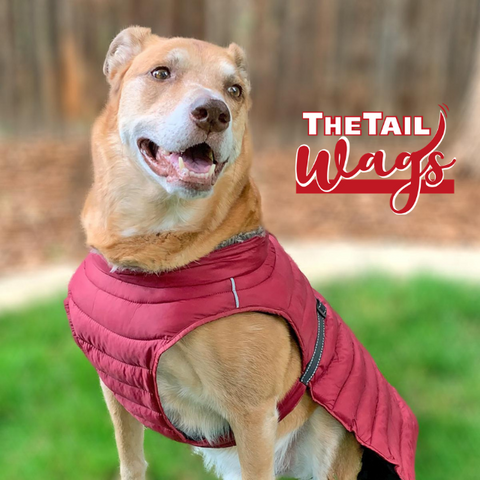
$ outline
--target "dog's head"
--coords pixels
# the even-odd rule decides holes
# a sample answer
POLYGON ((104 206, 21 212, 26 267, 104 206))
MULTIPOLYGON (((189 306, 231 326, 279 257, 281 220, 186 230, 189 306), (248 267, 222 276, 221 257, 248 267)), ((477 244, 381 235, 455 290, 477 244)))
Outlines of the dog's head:
POLYGON ((211 194, 217 181, 240 155, 247 122, 247 114, 250 104, 249 92, 250 88, 245 66, 244 52, 235 44, 223 48, 197 40, 181 38, 162 38, 151 34, 150 29, 131 27, 121 32, 111 43, 104 65, 104 72, 111 86, 110 102, 115 101, 117 110, 116 123, 123 150, 128 158, 137 164, 148 177, 169 195, 187 199, 206 197, 211 194))

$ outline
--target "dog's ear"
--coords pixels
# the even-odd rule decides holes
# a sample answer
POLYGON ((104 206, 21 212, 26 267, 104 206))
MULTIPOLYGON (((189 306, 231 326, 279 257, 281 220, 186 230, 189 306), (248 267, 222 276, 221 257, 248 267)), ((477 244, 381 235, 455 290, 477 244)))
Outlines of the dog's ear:
POLYGON ((236 64, 239 69, 240 70, 246 74, 247 72, 247 68, 246 55, 243 49, 235 43, 231 43, 228 48, 228 52, 232 57, 236 64))
POLYGON ((114 39, 110 45, 103 67, 103 72, 111 85, 117 73, 145 48, 146 41, 151 35, 151 29, 137 26, 132 26, 121 31, 114 39))
POLYGON ((248 90, 250 90, 250 83, 248 77, 247 64, 246 53, 241 47, 234 43, 231 43, 227 50, 230 55, 234 61, 244 81, 247 86, 248 90))

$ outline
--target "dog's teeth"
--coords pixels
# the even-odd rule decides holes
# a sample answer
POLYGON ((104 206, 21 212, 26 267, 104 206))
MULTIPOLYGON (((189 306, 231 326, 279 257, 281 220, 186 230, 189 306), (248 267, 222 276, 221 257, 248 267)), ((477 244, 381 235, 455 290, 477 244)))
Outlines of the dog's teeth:
POLYGON ((213 151, 210 149, 208 153, 208 156, 213 163, 214 158, 213 151))
POLYGON ((216 165, 212 164, 207 175, 207 177, 213 175, 213 174, 215 170, 215 166, 216 165))
POLYGON ((185 169, 185 167, 184 162, 182 157, 179 157, 178 161, 179 165, 180 172, 181 171, 185 169))
POLYGON ((162 155, 167 156, 168 156, 172 153, 162 148, 159 148, 160 151, 162 155))

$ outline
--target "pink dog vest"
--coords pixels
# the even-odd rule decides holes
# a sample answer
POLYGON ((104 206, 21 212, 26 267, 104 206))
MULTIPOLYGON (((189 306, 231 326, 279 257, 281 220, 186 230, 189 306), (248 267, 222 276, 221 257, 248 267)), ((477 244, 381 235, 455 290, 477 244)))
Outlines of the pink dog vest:
POLYGON ((372 358, 346 325, 320 294, 314 291, 305 277, 272 235, 266 235, 216 250, 207 256, 180 269, 158 275, 129 272, 113 272, 101 255, 90 253, 72 277, 65 306, 75 341, 96 369, 103 382, 111 389, 120 403, 144 425, 174 440, 202 447, 226 447, 234 445, 233 435, 223 438, 215 445, 190 439, 173 426, 163 411, 156 383, 156 371, 160 356, 185 335, 201 325, 239 312, 252 311, 275 314, 284 318, 295 332, 302 355, 302 375, 278 406, 280 420, 293 410, 307 387, 313 399, 344 425, 347 430, 353 431, 359 443, 375 452, 393 465, 401 480, 415 480, 414 460, 418 427, 414 415, 396 391, 382 376, 372 358))

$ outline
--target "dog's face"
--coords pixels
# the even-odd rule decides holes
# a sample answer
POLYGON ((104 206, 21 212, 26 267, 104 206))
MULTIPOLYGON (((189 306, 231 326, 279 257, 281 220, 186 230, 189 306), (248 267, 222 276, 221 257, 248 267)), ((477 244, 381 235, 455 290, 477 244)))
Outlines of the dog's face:
POLYGON ((133 27, 120 33, 112 43, 105 62, 104 70, 114 92, 119 95, 117 122, 119 135, 129 158, 140 166, 144 173, 170 195, 185 198, 200 198, 210 195, 218 179, 237 159, 241 151, 250 103, 249 93, 250 87, 246 72, 243 51, 234 44, 226 49, 201 41, 182 38, 165 39, 152 35, 148 29, 133 27))

